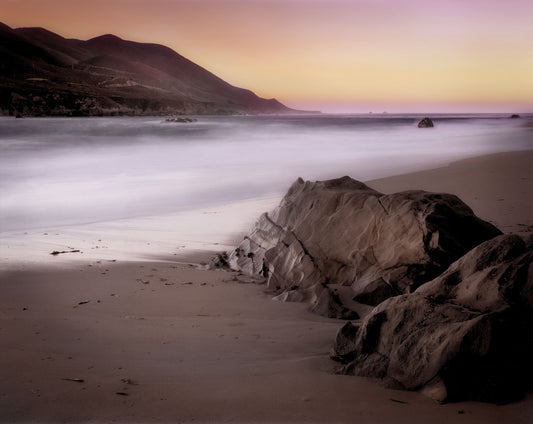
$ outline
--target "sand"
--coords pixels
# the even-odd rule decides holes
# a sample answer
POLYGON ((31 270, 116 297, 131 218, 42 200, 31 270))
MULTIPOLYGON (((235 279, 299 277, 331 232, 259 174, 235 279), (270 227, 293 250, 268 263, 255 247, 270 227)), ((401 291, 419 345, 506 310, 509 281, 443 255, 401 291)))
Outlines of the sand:
MULTIPOLYGON (((160 422, 219 422, 436 423, 527 423, 533 415, 533 393, 520 402, 502 406, 470 402, 440 405, 417 393, 385 389, 376 382, 364 378, 334 375, 335 363, 328 358, 333 338, 341 322, 310 314, 302 304, 273 302, 264 285, 242 284, 232 272, 202 270, 186 261, 202 261, 219 247, 228 246, 248 230, 251 209, 239 208, 246 223, 227 226, 226 231, 214 232, 224 220, 224 207, 204 216, 212 224, 211 239, 195 238, 191 222, 185 226, 191 234, 180 251, 184 239, 166 234, 162 243, 145 237, 158 237, 153 228, 132 241, 119 243, 121 223, 96 224, 82 228, 40 230, 24 235, 3 235, 0 286, 0 422, 122 422, 133 423, 160 422), (71 245, 81 233, 85 236, 86 252, 49 256, 49 248, 71 245), (116 258, 124 246, 129 254, 116 258), (26 249, 29 253, 23 258, 15 258, 26 249), (146 245, 147 257, 139 252, 146 245)), ((371 186, 385 192, 414 188, 458 193, 481 216, 501 226, 506 233, 532 227, 532 151, 488 156, 455 163, 446 168, 370 182, 371 186)))
POLYGON ((209 260, 214 251, 221 251, 233 248, 250 228, 261 213, 275 207, 279 202, 279 197, 247 200, 221 206, 157 216, 150 216, 72 226, 50 227, 0 233, 0 270, 25 269, 29 266, 61 267, 66 263, 83 263, 89 260, 152 261, 174 261, 185 258, 199 262, 209 260), (54 251, 69 251, 80 250, 77 254, 64 254, 51 259, 49 254, 54 251))

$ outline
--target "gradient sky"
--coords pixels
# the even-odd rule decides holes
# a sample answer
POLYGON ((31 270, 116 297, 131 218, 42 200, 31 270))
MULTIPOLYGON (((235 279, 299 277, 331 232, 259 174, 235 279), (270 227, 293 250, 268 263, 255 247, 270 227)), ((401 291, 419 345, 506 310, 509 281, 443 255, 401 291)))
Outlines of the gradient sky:
POLYGON ((263 97, 275 97, 291 107, 329 111, 388 112, 533 112, 533 0, 527 0, 252 0, 0 0, 0 20, 11 27, 40 26, 70 38, 87 39, 110 32, 130 40, 165 44, 234 85, 251 89, 263 97))

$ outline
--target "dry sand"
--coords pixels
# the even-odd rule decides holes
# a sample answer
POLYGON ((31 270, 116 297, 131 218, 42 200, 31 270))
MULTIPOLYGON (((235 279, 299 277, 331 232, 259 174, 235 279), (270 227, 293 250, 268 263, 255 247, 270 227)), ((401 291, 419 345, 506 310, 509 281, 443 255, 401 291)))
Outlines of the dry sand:
MULTIPOLYGON (((417 393, 389 390, 368 379, 333 375, 334 364, 327 355, 340 322, 310 314, 303 305, 272 301, 262 285, 244 284, 234 280, 235 273, 202 270, 182 262, 170 251, 157 262, 112 260, 108 252, 93 250, 82 258, 73 254, 51 256, 43 252, 39 260, 18 261, 14 267, 5 262, 0 282, 0 422, 122 422, 135 423, 158 422, 239 422, 410 423, 529 423, 533 414, 533 394, 520 402, 502 406, 470 402, 440 405, 417 393)), ((386 192, 409 188, 420 188, 457 193, 483 217, 503 226, 505 231, 521 230, 532 225, 532 152, 520 152, 461 161, 445 168, 372 182, 371 186, 386 192)), ((203 250, 194 260, 206 257, 208 250, 203 250)))

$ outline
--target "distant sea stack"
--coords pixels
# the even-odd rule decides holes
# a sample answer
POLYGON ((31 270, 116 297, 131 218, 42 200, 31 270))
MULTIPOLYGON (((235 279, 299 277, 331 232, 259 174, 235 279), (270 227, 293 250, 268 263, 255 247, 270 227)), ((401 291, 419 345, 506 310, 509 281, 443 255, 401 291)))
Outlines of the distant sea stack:
POLYGON ((424 117, 418 124, 418 128, 430 128, 434 127, 433 121, 428 117, 424 117))
POLYGON ((113 35, 105 35, 86 41, 66 39, 43 28, 22 28, 14 29, 0 23, 0 114, 26 116, 102 116, 125 115, 182 115, 215 114, 279 114, 295 112, 274 99, 260 98, 251 91, 233 86, 165 46, 127 41, 113 35))

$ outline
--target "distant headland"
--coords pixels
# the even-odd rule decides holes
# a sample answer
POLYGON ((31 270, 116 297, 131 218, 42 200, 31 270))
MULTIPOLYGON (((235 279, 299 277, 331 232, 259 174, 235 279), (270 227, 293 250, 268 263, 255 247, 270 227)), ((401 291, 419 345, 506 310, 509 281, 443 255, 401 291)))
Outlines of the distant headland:
POLYGON ((0 54, 2 58, 0 65, 0 114, 22 116, 91 116, 211 114, 279 114, 300 112, 287 107, 275 99, 264 99, 249 90, 233 86, 210 72, 163 45, 132 42, 108 34, 85 41, 74 39, 68 39, 42 28, 12 28, 0 23, 0 54))

